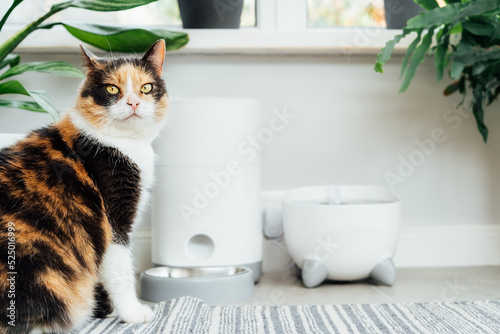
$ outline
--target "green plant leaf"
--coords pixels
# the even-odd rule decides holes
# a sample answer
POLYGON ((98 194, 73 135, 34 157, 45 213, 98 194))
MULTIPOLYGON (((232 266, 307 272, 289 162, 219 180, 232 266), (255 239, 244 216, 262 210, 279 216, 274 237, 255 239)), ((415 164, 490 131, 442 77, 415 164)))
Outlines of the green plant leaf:
POLYGON ((426 28, 433 26, 439 26, 445 24, 449 24, 453 22, 459 14, 462 9, 469 5, 467 1, 466 3, 457 3, 448 5, 444 7, 439 7, 422 13, 411 19, 407 23, 407 28, 411 29, 426 28))
POLYGON ((462 24, 460 23, 457 24, 451 28, 450 33, 450 35, 461 33, 463 30, 462 24))
POLYGON ((458 61, 453 60, 450 72, 450 77, 453 79, 458 79, 466 66, 466 64, 458 61))
POLYGON ((451 95, 457 91, 459 91, 460 87, 460 82, 458 81, 456 81, 446 87, 443 93, 443 95, 447 96, 451 95))
POLYGON ((409 61, 421 39, 421 34, 423 30, 424 29, 419 29, 417 32, 417 36, 408 47, 406 56, 405 57, 402 62, 401 70, 400 79, 403 77, 404 73, 405 72, 409 61))
POLYGON ((59 120, 60 116, 59 113, 48 96, 44 91, 34 90, 28 90, 18 81, 12 80, 0 84, 0 94, 17 94, 29 96, 43 108, 46 112, 50 114, 55 121, 59 120))
POLYGON ((500 86, 499 84, 490 96, 489 100, 487 102, 488 107, 490 105, 497 99, 500 94, 500 86))
POLYGON ((24 101, 20 100, 0 99, 0 107, 7 107, 37 112, 46 113, 46 110, 42 109, 39 104, 35 102, 24 101))
POLYGON ((467 21, 462 24, 463 28, 467 30, 473 34, 479 36, 490 36, 494 35, 495 31, 495 27, 491 26, 493 25, 484 24, 476 22, 467 21))
MULTIPOLYGON (((438 40, 438 44, 435 50, 435 62, 436 78, 438 82, 443 78, 444 74, 444 70, 448 65, 448 58, 447 56, 449 47, 449 43, 450 35, 445 32, 438 40)), ((440 31, 446 31, 450 28, 447 27, 440 31)))
POLYGON ((421 6, 423 8, 427 10, 431 10, 439 7, 439 5, 436 0, 414 0, 414 2, 421 6))
POLYGON ((4 68, 4 67, 8 66, 12 67, 18 65, 20 61, 20 57, 19 55, 9 54, 5 59, 0 62, 0 69, 4 68))
POLYGON ((50 61, 46 62, 41 62, 25 63, 12 67, 1 75, 0 76, 0 80, 13 76, 32 71, 37 72, 48 73, 63 76, 83 79, 85 77, 83 73, 77 68, 65 62, 61 61, 50 61))
MULTIPOLYGON (((477 0, 473 1, 462 2, 467 5, 460 12, 457 16, 454 21, 456 23, 464 19, 493 12, 498 12, 498 8, 500 7, 500 0, 482 0, 480 1, 477 0)), ((445 8, 449 6, 443 7, 445 8)))
POLYGON ((185 45, 189 40, 187 34, 180 32, 171 31, 162 29, 151 29, 147 30, 140 28, 124 27, 104 25, 77 23, 58 22, 39 27, 43 29, 49 29, 56 25, 62 25, 75 37, 84 42, 104 50, 109 51, 131 53, 141 53, 146 51, 153 43, 159 39, 164 39, 166 43, 166 50, 175 50, 185 45))
POLYGON ((455 61, 467 64, 490 61, 500 59, 500 47, 493 47, 489 49, 476 50, 472 49, 465 51, 458 50, 453 56, 453 61, 455 61))
POLYGON ((474 63, 471 74, 474 76, 478 76, 480 75, 488 69, 489 69, 489 64, 486 62, 479 62, 475 64, 474 63))
POLYGON ((386 43, 385 47, 382 48, 380 53, 378 53, 377 58, 374 69, 376 72, 383 73, 383 66, 391 57, 393 51, 396 44, 400 42, 401 39, 411 32, 410 30, 403 29, 403 33, 395 36, 394 39, 387 42, 386 43))
POLYGON ((406 91, 410 84, 416 72, 417 67, 424 61, 425 57, 429 50, 432 43, 432 38, 434 34, 435 27, 431 27, 416 50, 411 60, 410 66, 407 69, 404 81, 400 89, 399 93, 406 91))
POLYGON ((70 7, 81 8, 94 11, 119 11, 133 8, 148 4, 159 0, 111 0, 113 1, 105 0, 74 0, 72 1, 67 1, 71 3, 70 7))
POLYGON ((0 32, 12 12, 23 0, 14 0, 12 4, 8 10, 5 13, 0 21, 0 32))
POLYGON ((487 142, 488 136, 489 131, 485 124, 484 119, 483 96, 484 98, 483 85, 477 85, 474 89, 473 93, 472 110, 476 121, 477 127, 485 143, 487 142))

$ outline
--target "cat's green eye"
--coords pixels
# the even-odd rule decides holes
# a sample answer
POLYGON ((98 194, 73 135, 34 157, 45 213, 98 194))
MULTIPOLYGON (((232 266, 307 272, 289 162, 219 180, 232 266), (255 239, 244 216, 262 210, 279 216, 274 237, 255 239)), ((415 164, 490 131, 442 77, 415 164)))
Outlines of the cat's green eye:
POLYGON ((106 88, 107 91, 111 94, 115 95, 119 93, 119 89, 116 86, 112 85, 107 85, 106 88))
POLYGON ((152 88, 152 84, 148 83, 149 84, 144 84, 141 88, 141 92, 143 93, 147 93, 151 92, 152 88))

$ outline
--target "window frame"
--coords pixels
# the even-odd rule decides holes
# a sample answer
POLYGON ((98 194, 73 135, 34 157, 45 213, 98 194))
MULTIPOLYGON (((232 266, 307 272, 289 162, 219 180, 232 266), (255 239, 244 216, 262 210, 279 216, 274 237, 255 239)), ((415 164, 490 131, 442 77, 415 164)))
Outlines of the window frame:
MULTIPOLYGON (((256 26, 237 29, 184 29, 172 27, 164 27, 171 30, 183 31, 189 34, 190 42, 182 49, 170 54, 252 54, 263 55, 267 54, 312 55, 340 55, 348 58, 357 55, 370 55, 378 53, 384 44, 402 31, 368 27, 358 27, 352 28, 338 27, 320 28, 307 26, 307 0, 256 0, 256 26)), ((74 38, 61 27, 56 27, 49 31, 37 31, 28 37, 19 47, 17 52, 32 53, 77 52, 79 41, 74 38)), ((412 38, 411 34, 401 41, 395 48, 395 54, 403 54, 412 38)), ((6 25, 0 40, 2 42, 19 29, 20 25, 6 25)))

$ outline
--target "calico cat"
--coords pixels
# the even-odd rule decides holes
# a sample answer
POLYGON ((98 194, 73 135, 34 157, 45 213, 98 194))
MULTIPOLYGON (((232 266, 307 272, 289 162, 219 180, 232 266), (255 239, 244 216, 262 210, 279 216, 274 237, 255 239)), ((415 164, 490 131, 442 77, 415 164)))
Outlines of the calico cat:
POLYGON ((148 189, 152 186, 154 158, 151 144, 163 124, 167 112, 168 100, 164 81, 161 77, 166 43, 161 39, 153 45, 142 58, 101 59, 82 47, 83 54, 88 70, 75 106, 57 123, 35 131, 14 145, 0 151, 0 333, 27 333, 33 331, 67 332, 76 329, 93 316, 104 317, 112 311, 125 322, 142 323, 153 319, 153 311, 138 301, 135 291, 135 282, 130 249, 130 235, 133 225, 137 223, 148 202, 148 189))

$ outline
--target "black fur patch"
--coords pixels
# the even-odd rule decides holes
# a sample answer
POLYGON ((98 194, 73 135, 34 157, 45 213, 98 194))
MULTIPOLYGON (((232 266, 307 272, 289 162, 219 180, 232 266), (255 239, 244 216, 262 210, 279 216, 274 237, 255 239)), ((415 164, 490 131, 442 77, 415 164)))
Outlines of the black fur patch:
POLYGON ((86 170, 91 178, 95 183, 101 193, 106 209, 107 215, 113 231, 113 242, 125 245, 129 244, 129 234, 132 229, 132 225, 136 216, 140 195, 140 172, 137 166, 120 152, 114 148, 103 146, 97 142, 83 135, 76 139, 76 144, 84 151, 95 152, 82 158, 86 170))
POLYGON ((113 312, 113 306, 108 293, 105 289, 102 283, 98 283, 95 288, 95 295, 96 305, 94 309, 93 317, 98 318, 104 318, 113 312))

